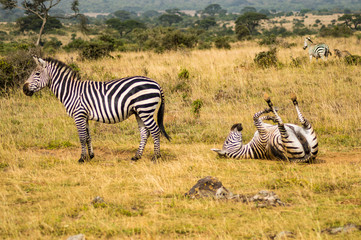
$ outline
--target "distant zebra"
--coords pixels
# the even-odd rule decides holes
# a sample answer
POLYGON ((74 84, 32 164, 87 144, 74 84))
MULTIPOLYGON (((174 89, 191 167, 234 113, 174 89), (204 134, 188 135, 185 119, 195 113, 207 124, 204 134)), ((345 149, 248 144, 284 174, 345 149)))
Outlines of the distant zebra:
POLYGON ((315 57, 317 61, 319 59, 317 58, 322 58, 323 60, 327 60, 328 55, 332 55, 327 44, 313 44, 312 39, 311 41, 310 37, 306 37, 304 43, 304 48, 303 46, 304 51, 308 46, 309 50, 309 52, 310 61, 312 61, 312 57, 315 57), (311 44, 308 43, 310 42, 311 44))
POLYGON ((351 56, 351 53, 349 51, 345 50, 342 51, 338 49, 334 49, 335 55, 336 56, 339 58, 343 58, 347 56, 351 56))
POLYGON ((220 155, 233 158, 252 159, 284 160, 292 162, 309 162, 316 158, 318 151, 318 143, 316 135, 311 125, 303 116, 298 106, 296 95, 292 95, 291 98, 296 109, 302 127, 294 124, 283 123, 272 103, 269 97, 265 93, 265 101, 268 103, 269 107, 262 111, 256 113, 253 118, 257 130, 252 140, 247 144, 242 144, 242 124, 239 123, 232 126, 231 131, 224 143, 222 150, 216 149, 211 149, 220 155), (278 124, 276 125, 267 124, 263 122, 263 120, 271 120, 278 124), (273 112, 275 116, 260 116, 268 112, 273 112))
POLYGON ((79 162, 81 163, 87 159, 86 146, 90 159, 94 157, 94 153, 92 147, 88 120, 93 120, 105 123, 117 123, 122 121, 134 114, 138 123, 141 138, 140 145, 135 155, 131 160, 137 160, 141 158, 145 145, 150 134, 154 140, 154 160, 160 157, 160 131, 169 141, 170 139, 163 126, 164 110, 164 97, 162 89, 155 81, 145 77, 137 76, 104 82, 88 81, 84 81, 80 80, 80 76, 69 67, 60 61, 50 58, 44 60, 34 56, 37 66, 23 86, 23 91, 27 96, 31 96, 36 92, 47 86, 63 104, 67 111, 68 115, 74 118, 78 132, 82 150, 79 162), (154 119, 154 113, 160 101, 160 107, 158 113, 158 126, 154 119))

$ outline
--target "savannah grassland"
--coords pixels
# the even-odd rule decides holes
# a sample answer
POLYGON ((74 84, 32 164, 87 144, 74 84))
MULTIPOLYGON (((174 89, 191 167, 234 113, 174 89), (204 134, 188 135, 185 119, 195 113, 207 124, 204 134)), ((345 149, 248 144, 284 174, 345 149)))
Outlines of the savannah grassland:
MULTIPOLYGON (((82 233, 89 239, 258 239, 267 239, 282 231, 293 231, 297 239, 361 239, 361 232, 333 235, 320 232, 325 228, 342 226, 348 223, 361 224, 361 95, 361 66, 350 66, 332 56, 327 63, 321 61, 309 63, 306 51, 302 51, 303 37, 285 39, 298 45, 291 48, 279 48, 277 53, 280 63, 278 67, 263 69, 254 65, 253 60, 256 53, 268 49, 253 42, 241 42, 233 45, 231 50, 202 50, 167 52, 161 55, 151 52, 113 53, 114 59, 107 58, 96 61, 76 61, 83 79, 103 80, 135 75, 145 75, 158 81, 164 89, 166 100, 165 127, 173 139, 170 143, 163 136, 161 140, 162 160, 156 164, 152 163, 153 141, 149 141, 142 159, 137 162, 130 161, 140 143, 135 117, 113 126, 90 121, 95 157, 92 161, 80 165, 77 161, 80 156, 80 145, 75 125, 59 101, 46 89, 29 99, 19 90, 9 97, 0 99, 0 239, 65 239, 69 236, 82 233), (221 148, 232 124, 239 122, 243 123, 244 141, 248 142, 256 131, 251 119, 254 113, 267 107, 262 97, 265 92, 269 94, 284 121, 297 123, 297 116, 289 97, 290 92, 296 92, 303 113, 312 123, 319 137, 319 160, 314 164, 296 164, 263 160, 241 160, 218 158, 211 148, 221 148), (254 204, 206 199, 194 200, 185 198, 184 194, 201 178, 209 175, 216 177, 233 193, 254 194, 263 189, 274 191, 289 206, 281 207, 259 208, 254 204), (198 117, 191 103, 197 100, 202 103, 198 117), (90 201, 100 195, 106 203, 93 205, 90 201), (190 74, 188 80, 177 76, 185 68, 190 74), (292 65, 292 58, 300 59, 299 65, 292 65)), ((361 46, 354 37, 346 39, 314 39, 318 42, 327 42, 332 48, 346 49, 355 54, 361 54, 361 46)), ((60 53, 54 57, 68 63, 75 54, 60 53)))

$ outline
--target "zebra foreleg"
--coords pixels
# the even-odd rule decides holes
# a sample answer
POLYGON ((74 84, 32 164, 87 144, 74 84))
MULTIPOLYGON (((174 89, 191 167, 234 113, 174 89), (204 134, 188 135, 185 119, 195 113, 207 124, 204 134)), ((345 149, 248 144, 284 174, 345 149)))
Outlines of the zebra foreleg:
POLYGON ((87 135, 86 142, 88 148, 88 152, 90 159, 94 158, 94 154, 93 149, 91 142, 91 138, 89 128, 89 124, 87 120, 86 123, 86 131, 87 135))
POLYGON ((275 116, 274 120, 278 125, 279 130, 281 135, 282 140, 284 139, 286 140, 289 136, 286 130, 283 122, 281 118, 278 114, 276 109, 273 105, 268 94, 265 94, 264 97, 264 99, 267 103, 274 114, 275 116))
POLYGON ((75 122, 78 132, 79 138, 81 145, 81 156, 78 162, 83 164, 87 157, 86 153, 86 147, 88 139, 87 126, 87 120, 83 117, 75 117, 75 122))
POLYGON ((140 135, 140 144, 135 156, 130 159, 134 161, 135 161, 139 160, 142 156, 143 152, 144 149, 150 134, 148 130, 145 126, 143 122, 137 114, 136 113, 136 118, 138 123, 140 135))

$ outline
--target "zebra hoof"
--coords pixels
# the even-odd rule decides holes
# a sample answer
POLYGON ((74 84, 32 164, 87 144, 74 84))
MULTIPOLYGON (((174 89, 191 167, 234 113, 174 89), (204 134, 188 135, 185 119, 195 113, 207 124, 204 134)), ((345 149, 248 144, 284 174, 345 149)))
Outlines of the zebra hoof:
POLYGON ((95 154, 94 156, 94 153, 90 153, 92 154, 89 154, 90 159, 94 158, 95 154))
POLYGON ((135 156, 130 159, 133 161, 137 161, 142 157, 136 156, 135 156))
POLYGON ((86 161, 82 158, 80 158, 78 161, 79 164, 82 164, 86 161))
POLYGON ((297 99, 297 97, 295 93, 291 93, 290 96, 291 100, 292 100, 294 105, 297 105, 298 104, 297 99))
POLYGON ((270 96, 266 93, 265 92, 263 97, 264 99, 267 103, 270 102, 270 96))

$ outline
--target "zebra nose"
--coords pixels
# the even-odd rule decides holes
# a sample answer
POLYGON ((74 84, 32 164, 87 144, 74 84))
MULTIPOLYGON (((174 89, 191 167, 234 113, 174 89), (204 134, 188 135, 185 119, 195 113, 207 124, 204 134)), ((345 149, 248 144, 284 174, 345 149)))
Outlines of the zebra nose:
POLYGON ((25 95, 30 96, 32 96, 34 92, 29 89, 29 84, 27 83, 25 83, 23 87, 23 91, 25 95))

